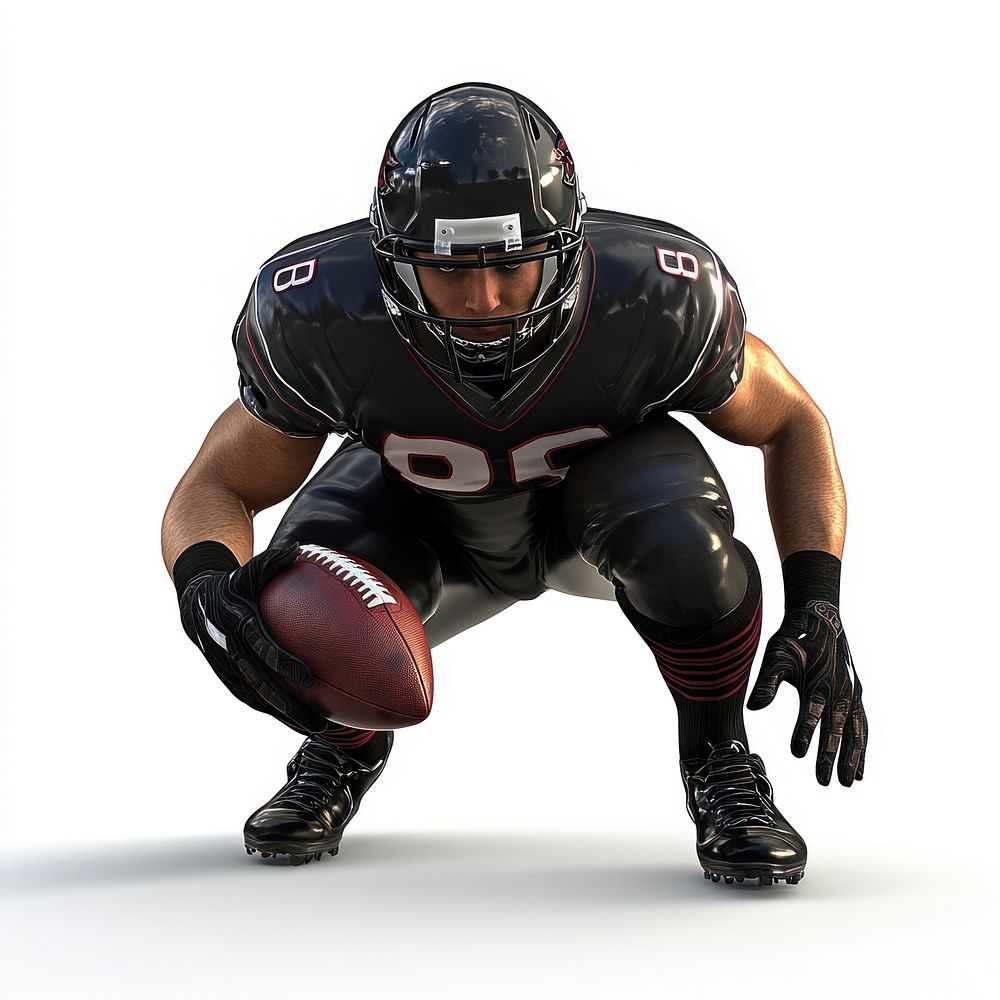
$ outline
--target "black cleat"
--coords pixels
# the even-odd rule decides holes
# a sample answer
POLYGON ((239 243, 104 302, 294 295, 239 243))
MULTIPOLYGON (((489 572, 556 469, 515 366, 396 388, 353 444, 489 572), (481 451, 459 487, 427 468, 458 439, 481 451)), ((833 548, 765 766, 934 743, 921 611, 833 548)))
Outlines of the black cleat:
POLYGON ((756 879, 761 886, 782 880, 794 886, 803 876, 807 853, 804 841, 773 804, 773 792, 761 757, 748 753, 741 742, 733 740, 713 745, 707 758, 693 758, 681 761, 681 772, 687 791, 687 809, 697 827, 697 852, 707 880, 743 883, 745 879, 756 879))
POLYGON ((288 781, 272 798, 249 817, 244 828, 245 847, 249 855, 259 851, 262 858, 286 854, 291 865, 300 865, 321 859, 324 853, 334 856, 338 853, 344 829, 356 813, 363 796, 381 773, 393 743, 393 732, 376 732, 366 750, 378 739, 385 748, 372 762, 360 760, 350 755, 350 750, 332 747, 313 737, 307 738, 287 766, 288 781))

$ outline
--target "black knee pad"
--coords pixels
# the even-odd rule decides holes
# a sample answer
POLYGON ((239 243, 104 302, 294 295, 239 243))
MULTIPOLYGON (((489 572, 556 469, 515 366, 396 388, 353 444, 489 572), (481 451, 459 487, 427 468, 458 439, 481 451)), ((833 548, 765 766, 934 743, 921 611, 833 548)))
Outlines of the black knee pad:
POLYGON ((747 570, 737 542, 731 535, 729 525, 710 504, 688 501, 637 513, 621 523, 609 537, 606 547, 606 573, 624 592, 633 606, 645 616, 668 625, 695 626, 712 622, 724 616, 739 604, 747 590, 747 570))
POLYGON ((733 539, 738 555, 744 566, 747 582, 744 594, 736 606, 710 622, 701 622, 685 625, 676 625, 656 620, 642 614, 630 601, 621 587, 616 587, 616 598, 628 618, 644 638, 668 647, 681 646, 696 642, 702 645, 713 645, 745 627, 759 612, 762 594, 762 585, 758 566, 751 550, 741 540, 733 539))

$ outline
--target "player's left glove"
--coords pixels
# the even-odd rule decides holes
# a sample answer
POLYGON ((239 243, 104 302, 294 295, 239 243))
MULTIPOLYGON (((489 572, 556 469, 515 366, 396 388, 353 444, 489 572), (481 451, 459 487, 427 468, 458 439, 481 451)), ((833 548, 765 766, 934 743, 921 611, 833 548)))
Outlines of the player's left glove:
POLYGON ((829 784, 836 759, 839 783, 848 786, 863 778, 868 724, 862 700, 862 689, 835 601, 826 599, 809 599, 796 606, 803 589, 836 597, 839 591, 839 560, 827 553, 801 552, 789 557, 785 564, 786 612, 782 625, 766 645, 761 669, 746 706, 753 711, 771 704, 782 681, 791 683, 799 690, 800 708, 791 742, 791 752, 798 757, 805 757, 817 726, 821 727, 816 769, 817 780, 824 785, 829 784), (832 586, 833 564, 817 558, 823 555, 836 562, 836 581, 832 586), (809 570, 821 572, 810 580, 809 570))

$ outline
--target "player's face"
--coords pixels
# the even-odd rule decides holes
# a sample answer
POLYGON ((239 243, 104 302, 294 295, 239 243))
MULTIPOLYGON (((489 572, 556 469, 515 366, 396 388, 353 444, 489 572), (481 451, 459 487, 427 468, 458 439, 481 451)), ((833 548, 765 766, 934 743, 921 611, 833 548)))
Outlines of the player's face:
MULTIPOLYGON (((419 257, 441 261, 441 267, 415 267, 430 312, 443 316, 473 319, 501 318, 525 311, 532 306, 540 284, 543 262, 539 260, 517 263, 517 257, 545 247, 527 247, 521 252, 488 254, 488 259, 503 258, 503 264, 481 268, 448 268, 448 261, 475 259, 475 255, 455 255, 451 257, 418 252, 419 257)), ((469 341, 488 343, 509 333, 509 326, 502 325, 467 327, 456 325, 453 329, 457 336, 469 341)))

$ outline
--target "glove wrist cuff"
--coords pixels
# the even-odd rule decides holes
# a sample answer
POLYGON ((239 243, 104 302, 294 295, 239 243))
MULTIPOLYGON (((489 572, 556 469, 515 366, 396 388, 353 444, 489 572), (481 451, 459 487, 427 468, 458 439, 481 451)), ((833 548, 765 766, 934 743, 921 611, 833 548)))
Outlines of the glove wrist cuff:
POLYGON ((842 564, 840 559, 828 552, 817 550, 802 550, 791 554, 781 563, 784 585, 785 611, 803 608, 809 600, 824 600, 839 608, 841 573, 842 564))
POLYGON ((172 575, 179 599, 190 582, 196 577, 208 571, 221 571, 228 572, 239 568, 241 564, 235 554, 225 544, 212 540, 206 540, 191 545, 180 554, 173 565, 172 575))

